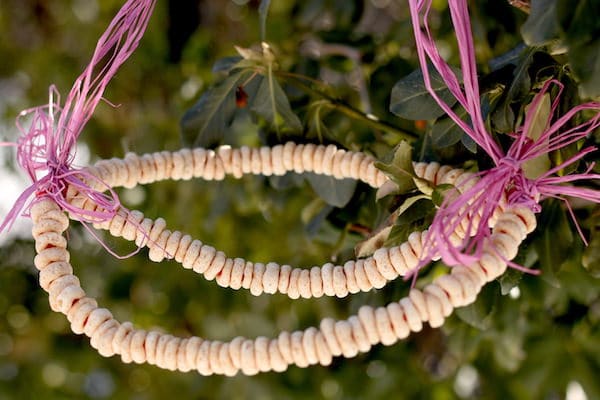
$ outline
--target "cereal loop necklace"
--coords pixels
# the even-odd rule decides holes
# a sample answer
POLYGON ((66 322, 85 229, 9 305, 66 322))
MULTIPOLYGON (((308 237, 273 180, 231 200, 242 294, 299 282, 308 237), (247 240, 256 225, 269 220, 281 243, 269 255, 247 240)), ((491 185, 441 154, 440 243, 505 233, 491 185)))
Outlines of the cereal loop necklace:
MULTIPOLYGON (((439 328, 455 308, 473 303, 484 284, 501 276, 516 255, 524 237, 535 229, 540 198, 571 195, 600 203, 600 192, 560 184, 581 179, 598 179, 591 173, 554 177, 555 168, 536 180, 527 180, 521 172, 521 162, 580 139, 600 124, 600 115, 566 133, 557 133, 573 114, 582 109, 600 109, 595 102, 576 107, 531 144, 517 140, 506 155, 483 129, 466 1, 450 0, 449 4, 459 43, 466 43, 462 51, 464 90, 439 55, 428 29, 421 29, 421 13, 430 6, 430 1, 409 0, 418 53, 428 88, 427 59, 439 70, 454 97, 468 112, 474 124, 467 125, 430 90, 431 94, 452 119, 488 153, 497 166, 477 175, 435 163, 414 163, 417 188, 424 179, 432 185, 449 184, 457 188, 457 197, 443 202, 429 230, 411 233, 402 245, 377 249, 371 257, 346 262, 343 266, 330 263, 308 269, 273 263, 257 263, 229 256, 179 231, 167 229, 165 220, 145 218, 142 212, 123 208, 113 188, 121 186, 128 188, 163 180, 221 180, 228 176, 239 178, 247 174, 268 176, 308 172, 340 179, 355 179, 377 189, 389 180, 374 164, 375 160, 367 154, 321 145, 287 143, 270 147, 235 149, 225 145, 215 150, 198 148, 141 155, 129 154, 123 159, 102 160, 85 169, 72 168, 74 145, 118 68, 134 51, 142 37, 156 0, 127 0, 100 39, 90 63, 75 83, 64 104, 59 102, 56 90, 51 87, 49 105, 24 111, 34 116, 28 129, 19 126, 23 134, 16 145, 18 161, 34 183, 22 194, 0 227, 0 231, 9 228, 17 217, 27 211, 32 219, 40 286, 49 294, 50 308, 67 316, 74 333, 89 336, 92 346, 103 356, 120 355, 123 362, 147 363, 171 370, 197 370, 201 375, 221 374, 230 375, 286 370, 288 366, 329 365, 334 357, 353 357, 379 343, 390 345, 423 328, 423 323, 439 328), (252 295, 283 293, 293 299, 327 296, 341 297, 383 287, 387 282, 413 274, 428 261, 441 259, 452 268, 422 289, 412 288, 406 297, 382 307, 361 306, 357 314, 343 320, 323 319, 318 326, 292 332, 283 331, 273 338, 235 338, 229 342, 192 337, 182 338, 156 331, 135 328, 130 322, 118 322, 108 309, 99 307, 96 300, 86 295, 72 267, 64 233, 69 228, 69 216, 91 230, 90 225, 149 248, 149 259, 158 262, 168 257, 224 287, 249 289, 252 295)), ((594 149, 585 149, 562 165, 573 163, 594 149)), ((540 99, 548 89, 547 85, 539 94, 540 99)))
MULTIPOLYGON (((52 199, 47 198, 34 204, 31 210, 37 255, 34 263, 40 271, 40 284, 49 294, 51 309, 66 314, 74 333, 90 336, 92 346, 103 356, 119 354, 124 362, 149 363, 166 369, 184 371, 195 370, 204 375, 216 374, 235 375, 239 370, 248 375, 269 371, 282 371, 292 364, 302 367, 315 364, 328 365, 334 356, 352 357, 378 343, 389 345, 421 330, 424 322, 438 328, 455 308, 472 303, 484 284, 502 275, 507 266, 505 260, 516 256, 520 242, 535 228, 535 215, 525 207, 499 208, 490 240, 502 253, 491 250, 484 253, 479 262, 468 267, 453 267, 450 273, 440 276, 422 290, 412 288, 409 296, 383 307, 362 306, 356 315, 340 321, 325 318, 317 328, 311 327, 303 331, 282 332, 275 338, 258 337, 254 340, 238 337, 229 342, 205 340, 197 337, 181 338, 162 333, 134 328, 130 322, 121 323, 115 320, 109 310, 99 307, 95 299, 87 297, 73 271, 63 232, 68 228, 69 220, 52 199)), ((422 253, 422 243, 427 231, 411 233, 407 242, 395 247, 378 249, 372 257, 335 266, 330 263, 309 270, 271 263, 265 265, 227 256, 223 253, 178 231, 169 231, 163 219, 151 220, 138 211, 117 214, 112 218, 96 225, 112 234, 149 247, 149 256, 154 262, 169 257, 224 287, 249 289, 253 295, 280 292, 292 298, 330 296, 343 297, 351 293, 378 288, 416 268, 422 253)), ((334 177, 358 179, 374 187, 381 186, 388 179, 374 167, 374 159, 361 153, 349 152, 330 146, 288 144, 257 149, 221 147, 215 151, 200 149, 165 152, 100 161, 87 171, 112 187, 124 186, 128 187, 168 179, 222 179, 227 175, 238 177, 244 174, 281 175, 287 172, 313 172, 334 177)), ((418 177, 436 183, 460 184, 472 174, 433 163, 414 165, 418 177)), ((73 189, 67 195, 68 201, 92 213, 97 206, 73 189)))

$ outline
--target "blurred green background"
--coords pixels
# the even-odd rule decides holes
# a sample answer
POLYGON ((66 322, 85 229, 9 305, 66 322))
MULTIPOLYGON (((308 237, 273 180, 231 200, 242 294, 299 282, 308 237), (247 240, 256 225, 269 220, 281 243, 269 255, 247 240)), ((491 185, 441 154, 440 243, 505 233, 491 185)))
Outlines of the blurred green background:
MULTIPOLYGON (((231 378, 167 372, 148 365, 122 364, 119 358, 102 358, 89 345, 88 339, 71 333, 65 316, 49 311, 46 293, 39 288, 33 262, 34 249, 25 224, 15 228, 16 235, 3 235, 0 250, 0 399, 163 399, 169 397, 197 399, 267 399, 492 398, 600 399, 600 321, 598 208, 576 204, 576 212, 592 245, 585 249, 557 201, 549 204, 540 221, 541 231, 523 246, 519 261, 534 268, 544 261, 540 243, 559 251, 561 257, 539 278, 510 271, 505 281, 488 284, 476 304, 449 318, 442 330, 427 329, 391 347, 378 346, 352 360, 336 359, 330 367, 290 368, 285 373, 231 378)), ((141 153, 181 148, 179 121, 201 94, 222 77, 211 72, 215 60, 236 54, 234 46, 250 47, 260 42, 258 1, 248 0, 159 1, 142 44, 109 85, 105 97, 119 108, 101 102, 80 139, 79 162, 85 164, 102 158, 121 157, 128 151, 141 153)), ((301 267, 353 258, 354 246, 389 215, 390 203, 376 203, 374 192, 360 185, 345 208, 330 207, 306 184, 247 177, 219 182, 164 182, 119 192, 124 203, 150 217, 165 217, 170 228, 184 231, 232 256, 260 262, 275 261, 301 267)), ((399 279, 383 289, 339 299, 293 300, 281 295, 254 297, 247 292, 223 289, 173 262, 151 263, 145 253, 120 261, 109 255, 78 223, 72 223, 69 234, 72 263, 84 289, 120 320, 129 320, 144 328, 159 327, 173 334, 227 340, 237 335, 274 337, 281 329, 294 330, 316 325, 323 317, 346 318, 364 304, 383 305, 406 294, 408 284, 399 279)), ((399 119, 388 111, 391 86, 417 67, 405 1, 273 0, 267 22, 267 38, 275 48, 281 68, 327 82, 337 98, 365 114, 371 113, 400 130, 417 136, 415 159, 434 159, 459 165, 476 158, 459 144, 439 149, 426 144, 431 125, 399 119)), ((54 82, 64 96, 88 61, 96 41, 122 2, 113 0, 1 0, 0 5, 0 140, 15 141, 14 117, 23 109, 47 102, 47 87, 54 82)), ((504 2, 475 1, 471 3, 478 59, 487 74, 486 63, 518 46, 524 40, 519 32, 528 14, 504 2)), ((329 131, 323 140, 385 156, 399 141, 401 136, 334 112, 323 118, 329 131)), ((2 148, 3 215, 26 183, 15 167, 13 148, 2 148)), ((276 140, 268 127, 243 115, 231 142, 255 145, 276 140)), ((436 2, 434 28, 443 40, 451 33, 445 2, 436 2)), ((309 121, 309 106, 296 89, 286 87, 293 109, 309 121)), ((104 234, 105 243, 122 255, 132 250, 131 245, 104 234)), ((312 142, 319 139, 308 123, 295 140, 312 142)), ((442 40, 443 55, 456 62, 455 44, 442 40)), ((443 270, 438 264, 423 276, 422 283, 443 270)), ((568 62, 560 56, 552 58, 553 65, 568 62)))

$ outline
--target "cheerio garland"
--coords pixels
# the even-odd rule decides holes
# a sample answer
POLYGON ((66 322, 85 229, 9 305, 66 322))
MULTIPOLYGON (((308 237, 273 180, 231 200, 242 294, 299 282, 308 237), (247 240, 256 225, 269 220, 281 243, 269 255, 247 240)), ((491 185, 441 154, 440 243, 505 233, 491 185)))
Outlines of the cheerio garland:
MULTIPOLYGON (((34 183, 19 199, 0 228, 8 227, 23 209, 30 210, 37 253, 35 264, 40 271, 40 285, 49 293, 51 309, 67 314, 73 331, 90 336, 92 346, 105 356, 119 354, 124 362, 147 362, 166 369, 183 371, 196 370, 202 374, 253 374, 270 370, 282 371, 292 364, 302 367, 318 363, 326 365, 336 356, 352 357, 378 343, 389 345, 421 329, 424 321, 438 328, 454 308, 473 302, 482 286, 501 275, 518 251, 519 243, 536 227, 531 203, 515 201, 513 193, 498 193, 487 207, 474 206, 473 193, 479 194, 482 178, 433 163, 414 165, 417 175, 434 183, 454 183, 467 199, 446 222, 452 226, 452 232, 436 229, 410 235, 407 243, 388 249, 380 249, 371 257, 337 266, 329 263, 311 270, 227 258, 225 254, 177 231, 169 231, 164 220, 151 221, 138 211, 128 211, 121 206, 112 188, 121 185, 128 187, 164 179, 222 179, 227 173, 237 177, 247 173, 266 175, 309 171, 334 177, 359 179, 376 188, 388 180, 374 165, 370 156, 325 146, 288 144, 257 149, 221 147, 216 151, 199 149, 164 152, 102 161, 93 167, 75 170, 71 166, 75 142, 100 99, 108 82, 136 47, 147 25, 155 1, 128 0, 99 41, 91 62, 75 84, 62 109, 53 87, 49 106, 26 111, 34 114, 33 122, 18 143, 18 161, 29 174, 34 183), (291 333, 283 332, 273 339, 260 337, 253 340, 239 337, 227 342, 205 340, 196 337, 180 338, 157 332, 134 329, 130 322, 118 323, 107 309, 99 308, 95 300, 86 296, 70 264, 64 232, 69 224, 65 211, 73 218, 96 226, 150 248, 150 258, 156 261, 169 257, 224 286, 249 289, 254 294, 282 292, 292 297, 342 296, 383 286, 388 281, 413 272, 423 261, 441 257, 455 266, 450 273, 437 278, 422 290, 412 289, 408 297, 380 308, 363 306, 357 315, 343 321, 324 319, 319 327, 291 333), (474 234, 477 252, 462 263, 464 244, 471 241, 474 234), (108 56, 109 60, 105 66, 101 61, 108 56)), ((594 199, 597 192, 574 189, 553 192, 594 199)), ((421 61, 425 52, 436 54, 416 37, 421 61)), ((514 185, 521 182, 516 159, 510 181, 514 185)), ((413 18, 425 3, 410 2, 413 18)), ((494 148, 492 141, 475 139, 487 151, 494 148)), ((466 12, 466 3, 450 1, 450 5, 466 12)), ((597 177, 589 174, 571 176, 570 180, 597 177)), ((446 219, 452 206, 445 203, 442 208, 446 219)), ((537 181, 526 188, 547 188, 537 181)), ((473 92, 478 94, 475 77, 471 83, 473 92)), ((568 179, 545 182, 550 186, 568 179)), ((500 167, 509 163, 501 156, 500 167)))
MULTIPOLYGON (((35 265, 40 271, 40 284, 49 294, 51 308, 66 315, 74 332, 90 337, 92 346, 103 356, 120 355, 124 362, 147 363, 171 370, 187 371, 196 370, 202 375, 221 374, 232 376, 239 372, 249 375, 270 371, 283 371, 293 364, 302 367, 316 364, 329 365, 335 356, 353 357, 379 343, 390 345, 414 332, 420 331, 425 321, 432 327, 439 327, 455 308, 472 303, 484 284, 502 275, 507 267, 506 261, 515 257, 521 242, 535 227, 535 217, 527 207, 514 207, 499 211, 490 237, 480 259, 469 267, 455 266, 450 273, 440 276, 421 290, 411 289, 409 296, 383 307, 362 306, 357 314, 339 322, 326 317, 319 326, 293 332, 282 331, 276 338, 259 337, 253 340, 239 336, 228 342, 206 340, 198 337, 182 338, 159 332, 135 329, 130 322, 119 323, 108 309, 98 307, 96 300, 87 296, 73 273, 66 240, 62 234, 68 227, 70 221, 50 197, 34 204, 31 211, 36 249, 35 265)), ((371 259, 346 262, 344 266, 313 267, 310 271, 258 264, 239 259, 228 259, 224 254, 185 235, 164 229, 164 224, 143 219, 143 214, 133 211, 134 221, 118 214, 112 220, 99 223, 113 234, 142 244, 148 242, 156 260, 170 254, 185 267, 203 273, 210 280, 219 274, 222 286, 243 287, 255 294, 279 291, 293 298, 326 295, 344 295, 383 286, 387 281, 405 273, 409 262, 415 265, 422 255, 419 239, 391 249, 380 249, 371 259)), ((173 154, 157 153, 163 158, 165 167, 141 169, 133 166, 138 160, 129 163, 113 159, 114 170, 105 161, 88 171, 103 171, 102 179, 110 180, 120 166, 121 183, 155 179, 184 178, 182 171, 189 170, 191 176, 222 178, 225 173, 233 173, 231 158, 193 156, 193 152, 181 162, 174 162, 173 154), (170 175, 167 170, 179 172, 170 175)), ((416 167, 419 178, 425 178, 425 171, 433 172, 433 180, 453 182, 468 174, 431 164, 416 167)), ((253 173, 264 173, 266 165, 272 166, 278 164, 272 153, 261 160, 253 173)), ((93 211, 94 203, 86 202, 81 207, 93 211)), ((325 146, 310 146, 314 152, 324 151, 325 146)), ((196 154, 209 153, 202 149, 195 149, 196 154)), ((227 154, 235 154, 235 150, 227 148, 227 154)), ((421 238, 423 234, 417 233, 410 236, 421 238)), ((307 170, 311 170, 310 165, 302 164, 307 170)))
MULTIPOLYGON (((405 243, 391 248, 380 248, 370 257, 337 265, 330 263, 309 269, 292 267, 271 262, 266 264, 250 262, 240 258, 230 259, 222 252, 178 231, 170 231, 162 218, 153 221, 137 211, 117 214, 110 220, 94 224, 95 227, 109 230, 112 235, 135 241, 138 246, 148 246, 150 260, 157 262, 170 257, 210 280, 216 279, 219 285, 236 289, 244 287, 256 295, 281 292, 292 298, 331 296, 343 297, 349 294, 383 287, 387 282, 409 273, 416 268, 421 255, 426 232, 412 232, 405 243), (383 260, 394 259, 393 266, 383 260)), ((129 188, 166 179, 183 180, 198 178, 209 180, 221 180, 227 175, 239 178, 245 174, 265 175, 283 175, 288 172, 312 172, 340 179, 349 178, 363 181, 376 189, 390 180, 374 166, 375 160, 363 153, 346 151, 333 145, 325 146, 289 143, 272 147, 234 149, 225 145, 214 151, 200 148, 149 154, 140 156, 130 153, 123 159, 103 160, 85 171, 112 187, 124 186, 129 188)), ((433 163, 414 163, 417 174, 434 185, 447 184, 468 187, 474 174, 433 163)), ((73 189, 67 193, 67 201, 93 213, 96 204, 73 189)), ((468 220, 455 233, 454 240, 458 243, 465 236, 468 220)))

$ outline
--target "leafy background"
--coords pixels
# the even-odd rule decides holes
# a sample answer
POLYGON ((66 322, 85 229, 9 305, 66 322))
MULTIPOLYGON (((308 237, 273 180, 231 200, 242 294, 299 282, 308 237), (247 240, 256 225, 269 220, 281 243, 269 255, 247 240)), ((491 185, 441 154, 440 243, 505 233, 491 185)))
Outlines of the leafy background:
MULTIPOLYGON (((189 233, 235 257, 308 266, 369 253, 376 246, 401 242, 411 230, 426 226, 445 188, 430 188, 430 196, 418 197, 410 180, 410 160, 436 161, 475 170, 489 167, 489 160, 433 105, 420 84, 406 4, 402 1, 279 0, 268 6, 257 1, 160 1, 141 46, 109 86, 106 96, 117 108, 101 103, 85 131, 79 153, 83 164, 133 151, 140 153, 198 145, 274 144, 286 140, 329 143, 374 154, 398 185, 376 193, 363 185, 311 176, 229 179, 222 182, 165 182, 121 192, 124 203, 152 217, 164 216, 172 227, 189 233)), ((28 235, 5 237, 0 254, 0 398, 75 398, 158 399, 176 394, 182 398, 328 399, 379 398, 586 398, 600 398, 600 295, 600 208, 577 202, 571 203, 590 246, 584 247, 561 202, 545 202, 538 229, 522 247, 517 262, 544 272, 538 277, 511 271, 485 288, 475 304, 457 311, 440 330, 427 329, 392 347, 376 346, 368 353, 349 360, 336 359, 330 367, 291 368, 285 373, 229 378, 165 372, 151 366, 122 364, 117 358, 102 359, 82 337, 72 334, 63 315, 51 313, 32 264, 33 247, 28 235)), ((380 290, 343 299, 291 300, 282 295, 257 297, 220 288, 171 262, 152 263, 142 254, 120 262, 109 255, 74 222, 69 231, 72 261, 85 289, 118 317, 145 328, 159 327, 182 336, 193 334, 216 339, 264 335, 311 326, 324 317, 346 318, 364 304, 382 305, 406 295, 408 284, 399 280, 380 290)), ((516 2, 470 1, 483 94, 482 100, 489 128, 503 144, 518 124, 533 93, 552 75, 566 85, 560 109, 600 95, 598 1, 541 0, 516 2)), ((4 0, 0 4, 0 123, 2 140, 15 140, 13 118, 23 109, 44 102, 50 82, 65 94, 89 57, 95 42, 121 3, 117 1, 56 0, 52 2, 4 0)), ((445 2, 436 0, 433 25, 445 56, 456 65, 457 54, 445 2)), ((2 150, 3 177, 17 178, 11 149, 2 150)), ((426 270, 416 284, 421 286, 446 269, 438 263, 426 270)), ((105 242, 123 255, 131 246, 106 235, 105 242)), ((549 163, 557 163, 576 148, 551 155, 549 163)), ((600 142, 598 131, 587 142, 600 142)))

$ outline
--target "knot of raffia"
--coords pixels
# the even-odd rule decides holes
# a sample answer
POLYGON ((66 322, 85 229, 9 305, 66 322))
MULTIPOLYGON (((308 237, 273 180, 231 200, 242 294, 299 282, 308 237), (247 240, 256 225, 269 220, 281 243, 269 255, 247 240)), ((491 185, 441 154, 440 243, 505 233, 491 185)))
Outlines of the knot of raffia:
POLYGON ((69 130, 69 124, 63 122, 62 113, 57 90, 51 86, 49 105, 23 111, 17 120, 17 126, 21 133, 17 141, 17 162, 28 175, 32 183, 19 198, 5 221, 6 226, 10 226, 16 217, 41 198, 50 197, 73 218, 82 222, 99 222, 113 218, 121 206, 117 195, 110 187, 88 172, 73 166, 76 152, 76 136, 69 130), (69 188, 79 196, 89 200, 96 206, 92 209, 76 206, 72 201, 68 201, 66 195, 69 188), (19 119, 31 115, 28 128, 24 128, 19 119), (106 190, 100 191, 93 189, 101 187, 106 190))
POLYGON ((27 215, 31 206, 41 198, 49 197, 74 218, 85 223, 105 221, 113 217, 121 207, 118 197, 110 187, 85 170, 73 168, 77 140, 101 99, 105 89, 112 78, 137 47, 144 33, 155 5, 155 0, 128 0, 119 11, 97 43, 93 56, 81 75, 77 78, 63 106, 55 87, 51 85, 48 105, 24 110, 17 119, 17 126, 21 133, 17 143, 5 144, 17 147, 17 161, 30 177, 32 184, 20 195, 0 226, 0 232, 11 227, 15 220, 21 215, 27 215), (78 202, 79 206, 67 200, 67 189, 86 201, 78 202), (30 116, 27 129, 21 124, 20 118, 30 116), (94 188, 106 189, 101 191, 94 188))
POLYGON ((501 158, 496 168, 500 171, 500 175, 509 178, 504 191, 506 197, 507 203, 511 205, 522 205, 526 206, 536 213, 541 211, 540 201, 541 195, 534 180, 527 177, 522 167, 523 161, 518 160, 508 156, 501 158))
POLYGON ((435 217, 429 230, 425 254, 419 266, 425 265, 430 258, 440 256, 447 265, 469 265, 479 260, 485 247, 491 247, 494 251, 494 245, 487 240, 491 234, 489 226, 494 214, 503 204, 524 205, 538 213, 541 209, 540 201, 546 198, 557 198, 564 201, 583 239, 566 197, 576 197, 600 204, 600 191, 594 189, 567 185, 571 182, 600 179, 600 175, 591 173, 593 165, 589 165, 583 173, 564 174, 565 168, 577 163, 596 149, 592 146, 581 149, 575 155, 555 167, 544 169, 531 176, 526 173, 525 166, 543 158, 548 158, 548 154, 585 139, 591 132, 600 126, 600 102, 591 102, 578 105, 557 116, 563 85, 555 79, 548 80, 534 97, 525 114, 524 124, 517 129, 507 153, 494 139, 487 130, 482 111, 475 59, 475 50, 466 0, 449 1, 448 5, 457 41, 461 65, 462 83, 440 54, 429 28, 428 20, 432 0, 409 0, 409 5, 417 51, 425 86, 436 102, 456 124, 484 150, 496 166, 477 175, 480 179, 472 185, 468 183, 458 188, 460 194, 446 197, 435 217), (458 116, 433 88, 429 71, 430 64, 437 71, 457 102, 467 111, 469 122, 458 116), (579 112, 588 112, 593 116, 581 124, 571 123, 579 112), (472 233, 457 241, 455 233, 459 228, 472 233), (557 88, 555 97, 550 101, 550 88, 557 88), (545 108, 548 116, 537 112, 545 108))

